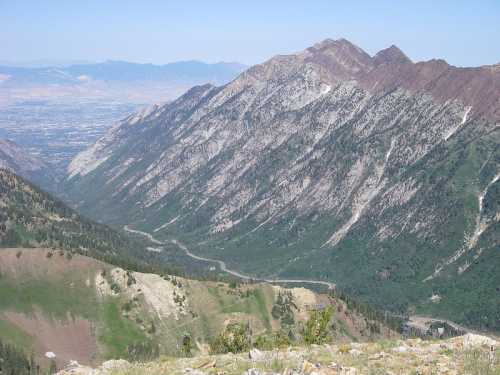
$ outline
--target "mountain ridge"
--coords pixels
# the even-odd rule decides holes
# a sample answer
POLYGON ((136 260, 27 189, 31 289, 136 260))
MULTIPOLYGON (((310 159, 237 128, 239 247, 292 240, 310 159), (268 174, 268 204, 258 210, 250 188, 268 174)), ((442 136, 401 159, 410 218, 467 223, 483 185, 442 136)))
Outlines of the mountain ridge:
POLYGON ((9 140, 0 138, 0 168, 7 169, 33 182, 43 186, 49 189, 55 187, 56 180, 60 177, 50 168, 48 164, 39 157, 31 154, 24 148, 9 140))
POLYGON ((94 146, 73 160, 70 177, 65 183, 69 195, 82 211, 118 225, 129 225, 164 238, 178 238, 188 243, 195 253, 224 261, 230 266, 259 276, 304 277, 332 281, 375 304, 387 303, 393 311, 414 309, 474 325, 498 328, 496 310, 480 301, 499 298, 495 288, 499 281, 493 267, 498 257, 498 180, 494 178, 499 172, 498 127, 500 75, 489 68, 454 68, 439 60, 411 64, 394 47, 373 58, 346 40, 327 40, 296 54, 276 56, 243 72, 240 76, 222 87, 197 86, 176 100, 139 118, 124 119, 94 146), (467 310, 458 309, 460 294, 470 301, 467 310), (429 302, 434 293, 441 295, 440 303, 429 302), (474 319, 481 314, 486 317, 481 323, 474 319), (471 282, 477 290, 474 294, 468 289, 471 282))

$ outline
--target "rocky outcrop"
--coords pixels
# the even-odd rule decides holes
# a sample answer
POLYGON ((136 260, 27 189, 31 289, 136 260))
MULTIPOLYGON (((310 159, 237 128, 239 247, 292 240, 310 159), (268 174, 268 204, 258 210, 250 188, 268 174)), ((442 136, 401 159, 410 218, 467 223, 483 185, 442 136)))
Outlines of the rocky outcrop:
POLYGON ((360 343, 292 348, 260 353, 258 358, 246 355, 225 355, 184 359, 163 360, 159 362, 131 364, 123 360, 106 362, 96 370, 74 364, 57 374, 61 375, 77 374, 82 375, 96 375, 113 374, 119 372, 125 374, 182 374, 201 375, 215 373, 250 375, 354 375, 377 373, 394 374, 398 373, 409 374, 448 374, 481 373, 500 370, 499 343, 489 337, 468 335, 463 337, 440 341, 409 340, 405 341, 388 341, 377 343, 360 343), (210 364, 210 371, 203 365, 210 364))

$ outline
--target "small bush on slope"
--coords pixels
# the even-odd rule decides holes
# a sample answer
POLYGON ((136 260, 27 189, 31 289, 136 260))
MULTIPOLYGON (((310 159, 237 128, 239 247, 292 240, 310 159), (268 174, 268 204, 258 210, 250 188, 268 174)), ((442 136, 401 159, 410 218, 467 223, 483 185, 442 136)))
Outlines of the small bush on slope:
POLYGON ((322 344, 328 342, 330 339, 330 331, 329 326, 333 313, 331 306, 323 310, 316 310, 312 311, 304 329, 303 336, 304 342, 309 345, 314 344, 322 344))
POLYGON ((210 349, 213 354, 232 353, 239 353, 248 350, 251 345, 251 335, 249 326, 238 323, 232 323, 227 326, 223 332, 219 334, 211 344, 210 349))

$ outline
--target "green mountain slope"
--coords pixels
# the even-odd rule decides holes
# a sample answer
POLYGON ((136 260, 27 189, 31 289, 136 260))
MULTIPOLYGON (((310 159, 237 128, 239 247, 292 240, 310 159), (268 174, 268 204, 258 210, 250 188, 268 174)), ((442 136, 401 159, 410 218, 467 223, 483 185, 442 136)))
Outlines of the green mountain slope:
POLYGON ((0 247, 53 247, 103 257, 108 256, 112 257, 119 254, 125 256, 137 245, 125 236, 110 228, 105 225, 95 223, 79 215, 63 203, 7 170, 0 169, 0 218, 0 247))
POLYGON ((336 311, 333 323, 336 328, 333 332, 337 341, 384 338, 390 333, 383 324, 364 317, 340 300, 317 294, 303 288, 285 289, 265 284, 252 284, 230 285, 226 283, 193 280, 172 276, 127 271, 94 259, 64 251, 35 248, 0 249, 0 339, 23 348, 26 353, 34 352, 38 361, 47 365, 46 353, 52 352, 60 369, 72 359, 87 365, 96 365, 107 359, 150 360, 161 354, 172 356, 185 356, 182 347, 183 339, 188 336, 192 341, 192 354, 207 353, 211 342, 230 323, 248 324, 254 338, 267 332, 284 329, 299 338, 301 328, 308 315, 309 306, 333 305, 336 311))

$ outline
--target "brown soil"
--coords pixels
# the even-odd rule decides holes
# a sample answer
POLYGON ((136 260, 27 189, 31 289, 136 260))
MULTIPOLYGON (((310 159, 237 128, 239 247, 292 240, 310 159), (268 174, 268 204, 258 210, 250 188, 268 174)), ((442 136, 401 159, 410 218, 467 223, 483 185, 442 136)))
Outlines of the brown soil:
POLYGON ((40 313, 35 313, 31 315, 14 312, 6 312, 3 315, 6 320, 15 325, 34 338, 34 348, 37 353, 41 353, 52 352, 56 354, 56 364, 60 367, 67 365, 70 360, 77 360, 79 363, 89 365, 93 364, 97 349, 96 339, 93 333, 93 327, 89 321, 81 318, 75 318, 69 317, 64 321, 54 320, 46 317, 40 313))
MULTIPOLYGON (((67 316, 64 320, 59 320, 46 316, 39 310, 31 314, 27 314, 11 311, 0 312, 1 318, 14 325, 33 338, 33 348, 39 359, 45 364, 50 361, 43 355, 47 352, 52 352, 56 354, 56 362, 58 367, 65 366, 71 359, 83 364, 96 364, 95 359, 97 352, 97 344, 93 326, 91 322, 80 317, 67 316)), ((65 253, 61 253, 57 250, 37 248, 16 248, 12 249, 0 249, 0 273, 17 282, 22 282, 27 279, 56 280, 70 274, 85 282, 89 286, 93 285, 96 272, 101 269, 110 267, 103 263, 91 258, 78 255, 72 255, 71 260, 67 258, 65 253), (53 255, 48 257, 49 251, 53 255)))
POLYGON ((59 251, 41 248, 6 248, 0 250, 0 271, 7 276, 14 278, 28 276, 32 278, 44 277, 49 274, 56 275, 63 273, 70 273, 74 271, 80 272, 83 270, 93 271, 97 269, 106 267, 104 263, 81 255, 73 254, 71 260, 67 259, 66 254, 59 251), (48 257, 48 252, 52 252, 52 257, 48 257))

